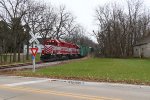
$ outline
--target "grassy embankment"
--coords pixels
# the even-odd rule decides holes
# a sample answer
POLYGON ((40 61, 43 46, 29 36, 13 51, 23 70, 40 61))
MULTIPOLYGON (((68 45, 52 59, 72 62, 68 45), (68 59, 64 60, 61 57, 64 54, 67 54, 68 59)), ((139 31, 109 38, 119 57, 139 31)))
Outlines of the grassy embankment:
POLYGON ((150 86, 150 59, 120 59, 102 58, 91 58, 89 59, 88 59, 80 61, 71 62, 67 64, 58 65, 54 67, 49 67, 41 69, 36 70, 36 73, 32 73, 32 71, 25 71, 17 72, 17 74, 27 76, 38 76, 56 78, 71 79, 75 79, 92 81, 96 81, 113 82, 133 83, 138 84, 149 84, 150 86))

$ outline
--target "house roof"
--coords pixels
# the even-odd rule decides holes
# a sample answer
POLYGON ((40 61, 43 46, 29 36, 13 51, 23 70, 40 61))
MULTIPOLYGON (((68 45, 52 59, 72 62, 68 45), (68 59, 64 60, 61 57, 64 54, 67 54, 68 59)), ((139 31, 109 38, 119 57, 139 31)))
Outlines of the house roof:
POLYGON ((150 35, 148 36, 147 36, 139 40, 135 45, 136 46, 144 45, 145 44, 150 43, 150 35))

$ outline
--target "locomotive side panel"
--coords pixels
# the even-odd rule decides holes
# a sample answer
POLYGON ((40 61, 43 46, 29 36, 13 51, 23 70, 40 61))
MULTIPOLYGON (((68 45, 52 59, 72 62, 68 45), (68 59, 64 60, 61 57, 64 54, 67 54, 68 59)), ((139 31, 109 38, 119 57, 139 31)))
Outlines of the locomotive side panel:
POLYGON ((41 58, 42 61, 47 61, 51 59, 56 60, 56 59, 69 58, 75 58, 79 57, 80 51, 79 45, 78 47, 76 44, 64 42, 65 41, 55 40, 46 40, 48 41, 44 42, 44 50, 42 51, 41 58))

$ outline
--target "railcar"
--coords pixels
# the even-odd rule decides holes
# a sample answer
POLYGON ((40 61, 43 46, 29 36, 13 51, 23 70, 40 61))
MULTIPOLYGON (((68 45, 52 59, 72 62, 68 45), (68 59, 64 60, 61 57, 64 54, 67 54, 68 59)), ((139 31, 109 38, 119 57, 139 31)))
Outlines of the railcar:
POLYGON ((71 43, 70 43, 63 41, 55 39, 51 40, 48 40, 44 41, 44 49, 42 51, 40 59, 43 61, 50 61, 59 60, 63 59, 76 58, 80 56, 80 47, 78 45, 71 43))
POLYGON ((80 55, 79 53, 80 57, 84 57, 93 52, 93 48, 91 47, 90 47, 83 45, 78 45, 80 49, 79 48, 80 55))

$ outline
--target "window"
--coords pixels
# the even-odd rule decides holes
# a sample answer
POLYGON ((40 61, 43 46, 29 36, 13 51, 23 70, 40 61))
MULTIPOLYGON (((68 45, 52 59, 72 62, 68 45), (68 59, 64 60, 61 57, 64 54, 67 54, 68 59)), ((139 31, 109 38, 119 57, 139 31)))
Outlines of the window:
POLYGON ((135 50, 138 51, 138 49, 135 50))

